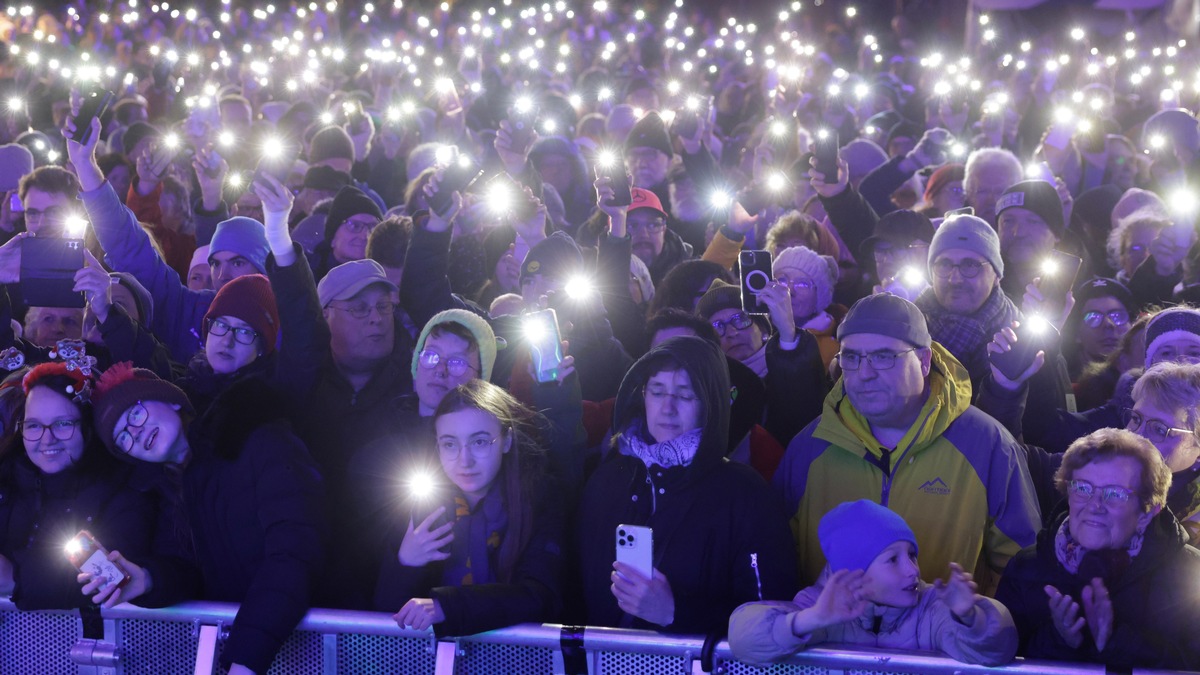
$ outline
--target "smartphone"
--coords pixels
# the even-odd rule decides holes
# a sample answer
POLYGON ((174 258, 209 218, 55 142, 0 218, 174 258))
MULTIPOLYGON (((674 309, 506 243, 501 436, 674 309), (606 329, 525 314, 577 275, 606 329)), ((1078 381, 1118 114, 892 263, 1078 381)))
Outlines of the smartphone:
POLYGON ((1037 352, 1044 349, 1058 339, 1058 332, 1050 322, 1040 317, 1030 315, 1016 328, 1017 342, 1007 353, 988 353, 989 360, 1003 374, 1011 380, 1015 380, 1034 362, 1037 352))
POLYGON ((531 358, 537 383, 555 382, 558 376, 558 367, 563 358, 561 343, 561 337, 555 309, 550 308, 525 315, 522 322, 523 331, 530 348, 531 358))
MULTIPOLYGON (((434 472, 421 470, 412 473, 405 482, 404 491, 410 506, 410 515, 414 527, 422 522, 432 514, 438 507, 444 505, 439 498, 439 488, 434 472)), ((442 525, 445 514, 434 521, 432 528, 442 525)))
POLYGON ((90 140, 92 120, 103 116, 116 98, 112 91, 99 90, 84 94, 83 100, 78 114, 75 118, 75 130, 71 139, 81 144, 87 144, 90 140))
POLYGON ((429 199, 430 208, 440 216, 444 216, 453 204, 452 196, 454 192, 463 192, 472 185, 482 176, 483 172, 476 161, 468 154, 459 152, 445 169, 438 189, 429 199))
POLYGON ((121 564, 111 561, 107 557, 109 552, 87 531, 83 529, 65 545, 65 553, 69 561, 81 572, 86 572, 96 578, 104 578, 106 586, 116 583, 116 589, 120 589, 132 579, 129 573, 121 564))
POLYGON ((1043 142, 1047 145, 1060 150, 1065 149, 1069 143, 1074 132, 1075 126, 1073 122, 1068 120, 1057 121, 1052 125, 1043 142))
MULTIPOLYGON (((790 156, 794 156, 792 153, 797 144, 797 132, 794 121, 789 118, 772 118, 767 124, 765 137, 764 141, 771 150, 776 162, 781 162, 790 156)), ((833 175, 836 176, 836 145, 834 145, 833 175)), ((828 176, 829 172, 821 171, 828 176)))
POLYGON ((678 110, 672 124, 674 134, 684 138, 692 138, 696 135, 702 119, 707 118, 710 113, 713 103, 713 97, 707 97, 694 107, 684 106, 678 110))
POLYGON ((608 178, 614 193, 613 198, 607 202, 607 206, 628 206, 632 204, 632 179, 626 170, 624 163, 619 160, 615 159, 606 163, 597 163, 595 170, 597 178, 608 178))
POLYGON ((496 207, 496 213, 500 214, 510 222, 523 222, 533 217, 537 209, 536 203, 526 197, 522 186, 504 172, 498 174, 488 182, 488 191, 489 196, 495 195, 495 191, 503 191, 508 193, 508 205, 503 208, 496 207))
POLYGON ((163 177, 172 162, 181 157, 189 157, 195 154, 190 147, 180 142, 172 146, 160 140, 151 156, 151 171, 157 176, 163 177))
POLYGON ((767 305, 762 301, 759 295, 767 286, 771 279, 772 262, 770 253, 765 250, 744 250, 739 253, 739 260, 742 309, 748 314, 755 315, 768 315, 767 305))
POLYGON ((9 193, 9 208, 11 213, 21 213, 24 211, 23 204, 20 198, 18 190, 14 190, 9 193))
POLYGON ((28 237, 21 242, 20 281, 22 300, 28 306, 83 308, 85 304, 84 293, 74 291, 74 276, 84 265, 84 242, 80 239, 67 239, 55 237, 28 237))
POLYGON ((363 107, 361 101, 355 99, 342 102, 342 111, 351 135, 358 135, 366 132, 366 122, 367 118, 363 107))
POLYGON ((816 170, 823 174, 826 183, 833 183, 837 181, 838 173, 838 150, 840 146, 837 131, 829 131, 823 134, 818 134, 814 141, 814 156, 816 160, 816 170))
POLYGON ((648 579, 653 577, 653 531, 649 527, 619 524, 616 529, 616 561, 630 566, 648 579))
POLYGON ((1042 262, 1041 271, 1041 276, 1038 287, 1048 303, 1056 316, 1065 306, 1067 293, 1074 287, 1076 279, 1083 262, 1080 257, 1053 249, 1047 258, 1042 262))
POLYGON ((531 102, 512 106, 508 114, 508 120, 510 124, 509 131, 513 150, 525 149, 529 144, 535 130, 535 126, 539 111, 539 107, 531 102))
POLYGON ((165 88, 169 83, 169 79, 173 70, 174 64, 165 58, 157 60, 152 69, 152 77, 155 87, 161 89, 165 88))
POLYGON ((1053 185, 1055 182, 1055 176, 1048 163, 1041 161, 1030 165, 1026 171, 1026 178, 1046 181, 1053 185))
POLYGON ((246 184, 246 188, 258 181, 265 175, 270 175, 286 186, 288 177, 290 172, 290 163, 278 158, 272 159, 264 157, 259 160, 250 182, 246 184))

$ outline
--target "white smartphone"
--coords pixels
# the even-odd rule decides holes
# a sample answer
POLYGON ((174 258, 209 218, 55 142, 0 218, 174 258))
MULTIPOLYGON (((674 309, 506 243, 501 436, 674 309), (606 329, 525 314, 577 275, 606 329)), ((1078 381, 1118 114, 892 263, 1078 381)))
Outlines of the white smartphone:
POLYGON ((649 527, 620 524, 616 529, 616 561, 630 566, 647 578, 653 578, 653 532, 649 527))

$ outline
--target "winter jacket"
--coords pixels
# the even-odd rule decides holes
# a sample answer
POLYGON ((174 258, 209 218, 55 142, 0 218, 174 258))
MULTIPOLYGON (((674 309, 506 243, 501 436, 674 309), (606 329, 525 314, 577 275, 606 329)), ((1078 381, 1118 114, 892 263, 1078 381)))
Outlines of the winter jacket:
POLYGON ((241 603, 220 659, 224 665, 238 662, 257 672, 266 672, 276 653, 309 608, 312 591, 324 566, 326 517, 322 478, 303 444, 281 420, 282 406, 271 404, 279 398, 262 380, 249 379, 227 389, 187 430, 192 456, 182 475, 183 502, 193 537, 206 599, 241 603))
POLYGON ((822 403, 830 387, 829 378, 821 359, 820 349, 817 338, 808 331, 797 331, 797 345, 791 350, 784 349, 777 334, 771 337, 766 344, 767 375, 764 379, 766 387, 766 399, 764 428, 771 433, 780 444, 786 447, 802 429, 821 414, 822 403))
POLYGON ((0 553, 12 563, 15 585, 12 600, 20 610, 68 609, 91 605, 91 599, 83 595, 76 579, 78 572, 63 553, 64 544, 82 530, 88 530, 101 545, 110 551, 119 551, 129 559, 136 559, 150 550, 157 516, 153 504, 147 497, 125 486, 128 467, 114 466, 105 449, 97 444, 86 447, 82 465, 54 474, 46 474, 33 466, 19 439, 0 465, 0 553))
POLYGON ((863 197, 880 217, 898 209, 891 199, 891 195, 900 188, 913 176, 912 172, 907 172, 900 168, 900 164, 905 160, 906 155, 898 155, 890 159, 867 174, 859 184, 859 190, 863 197))
POLYGON ((968 624, 957 619, 932 585, 919 581, 917 605, 911 607, 891 607, 872 603, 857 619, 826 627, 805 635, 795 635, 792 630, 793 615, 815 605, 831 572, 827 567, 818 584, 801 590, 791 602, 753 602, 740 606, 729 619, 729 643, 735 657, 743 661, 760 664, 780 661, 801 650, 826 642, 857 645, 888 650, 915 650, 940 652, 965 663, 999 666, 1010 662, 1016 654, 1017 634, 1012 617, 1004 606, 988 597, 976 601, 968 624))
POLYGON ((1147 527, 1141 550, 1123 572, 1097 570, 1107 588, 1113 609, 1113 632, 1103 651, 1098 650, 1087 627, 1083 628, 1083 642, 1076 650, 1068 646, 1055 628, 1044 587, 1051 585, 1083 606, 1082 590, 1093 575, 1070 574, 1058 560, 1055 551, 1055 537, 1067 514, 1042 531, 1035 546, 1027 547, 1011 560, 1001 580, 996 597, 1011 611, 1021 638, 1018 653, 1028 658, 1104 663, 1110 669, 1127 671, 1134 667, 1191 670, 1200 669, 1200 653, 1194 635, 1194 627, 1200 624, 1200 551, 1187 545, 1188 535, 1166 508, 1147 527))
POLYGON ((655 287, 659 286, 667 274, 680 263, 695 257, 692 245, 684 242, 680 236, 668 228, 664 232, 664 245, 662 251, 648 267, 655 287))
POLYGON ((97 237, 105 252, 106 261, 113 269, 131 273, 149 292, 154 302, 154 320, 150 328, 168 347, 174 360, 185 364, 202 347, 201 336, 203 318, 216 292, 211 290, 197 291, 189 290, 177 272, 164 262, 151 245, 149 236, 139 225, 132 212, 121 203, 111 185, 106 180, 99 188, 79 193, 97 237))
POLYGON ((557 620, 561 610, 565 551, 563 539, 566 521, 561 488, 554 480, 541 480, 540 493, 524 497, 535 501, 531 537, 521 553, 509 581, 500 581, 498 577, 498 555, 500 542, 507 531, 506 524, 495 531, 487 524, 505 521, 504 509, 508 497, 498 480, 474 509, 467 509, 465 501, 459 503, 457 515, 454 500, 449 500, 444 521, 454 520, 455 541, 450 544, 451 558, 419 567, 410 567, 400 564, 397 553, 408 524, 408 516, 396 520, 375 593, 375 610, 395 613, 411 598, 432 598, 441 606, 446 620, 433 625, 438 637, 467 635, 523 623, 543 623, 557 620), (471 583, 453 583, 461 577, 469 556, 471 583))
POLYGON ((818 544, 817 529, 821 517, 840 502, 871 499, 898 512, 912 528, 921 546, 922 565, 927 581, 940 577, 953 561, 972 571, 981 559, 996 573, 1002 571, 1009 558, 1034 541, 1040 525, 1040 514, 1029 472, 1014 438, 993 419, 970 405, 970 388, 965 369, 935 341, 928 385, 929 395, 912 428, 895 448, 883 448, 871 433, 868 423, 853 406, 841 379, 826 398, 822 415, 793 440, 773 480, 790 513, 803 579, 815 580, 827 563, 818 544))
MULTIPOLYGON (((860 250, 863 242, 872 235, 879 217, 864 197, 852 186, 848 186, 843 191, 832 197, 818 197, 830 221, 851 253, 857 254, 860 250)), ((868 258, 863 264, 873 267, 873 258, 868 258)))
POLYGON ((682 633, 705 633, 724 629, 731 610, 750 600, 785 599, 795 592, 794 560, 784 514, 759 475, 751 467, 728 461, 729 379, 719 348, 698 338, 684 337, 664 341, 634 365, 623 382, 614 409, 613 429, 623 432, 645 415, 641 389, 652 374, 648 364, 655 355, 670 354, 685 366, 702 407, 703 433, 693 461, 684 467, 647 466, 641 459, 613 450, 586 483, 575 527, 580 588, 588 625, 659 629, 682 633), (654 532, 653 565, 667 578, 674 600, 673 623, 661 627, 622 612, 610 589, 616 529, 619 524, 649 526, 654 532))

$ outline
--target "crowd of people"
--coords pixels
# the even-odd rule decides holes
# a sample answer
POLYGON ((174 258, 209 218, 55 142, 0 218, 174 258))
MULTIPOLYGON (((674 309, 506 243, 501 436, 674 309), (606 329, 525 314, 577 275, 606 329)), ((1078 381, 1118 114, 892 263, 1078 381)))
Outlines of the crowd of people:
POLYGON ((608 2, 438 6, 292 2, 195 8, 130 0, 0 12, 0 369, 0 589, 22 610, 215 600, 240 604, 221 658, 229 673, 262 673, 310 606, 385 611, 401 626, 454 637, 532 621, 728 637, 737 658, 767 664, 824 641, 940 652, 965 662, 998 665, 1024 658, 1200 670, 1200 650, 1187 634, 1200 614, 1200 306, 1200 137, 1198 57, 1161 8, 1114 13, 1076 5, 954 15, 952 2, 896 3, 894 17, 875 6, 784 4, 751 21, 726 7, 608 2))

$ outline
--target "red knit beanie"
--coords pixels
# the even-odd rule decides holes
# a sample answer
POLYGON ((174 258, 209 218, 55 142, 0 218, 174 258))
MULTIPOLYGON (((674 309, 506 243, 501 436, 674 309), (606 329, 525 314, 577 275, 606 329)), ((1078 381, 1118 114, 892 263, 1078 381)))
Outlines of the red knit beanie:
POLYGON ((953 163, 944 165, 934 171, 927 182, 924 198, 927 202, 932 202, 932 198, 951 182, 964 180, 965 174, 965 165, 957 163, 953 163))
POLYGON ((207 338, 209 320, 225 316, 233 317, 244 321, 260 335, 264 355, 272 353, 275 348, 279 327, 279 316, 275 297, 267 278, 263 275, 253 274, 236 278, 225 284, 214 298, 205 316, 204 337, 207 338))

